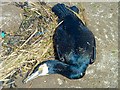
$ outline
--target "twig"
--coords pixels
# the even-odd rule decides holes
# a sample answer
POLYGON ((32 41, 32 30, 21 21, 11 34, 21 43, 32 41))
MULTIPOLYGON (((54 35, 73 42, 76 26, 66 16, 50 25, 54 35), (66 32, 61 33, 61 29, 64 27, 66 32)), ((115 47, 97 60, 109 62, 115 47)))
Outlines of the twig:
POLYGON ((33 42, 31 46, 33 46, 36 42, 40 41, 43 37, 39 37, 36 41, 33 42))
MULTIPOLYGON (((0 78, 0 80, 7 80, 5 78, 7 78, 9 76, 15 73, 16 71, 12 71, 12 72, 8 73, 2 77, 2 79, 0 78)), ((8 80, 8 79, 7 79, 8 80)))
POLYGON ((20 48, 20 49, 32 38, 38 31, 37 27, 35 31, 27 40, 26 40, 20 48))
POLYGON ((46 49, 41 56, 42 58, 44 55, 48 50, 52 44, 51 42, 46 49))
POLYGON ((63 21, 62 21, 54 28, 56 29, 59 25, 63 23, 63 21))
MULTIPOLYGON (((12 60, 8 64, 4 65, 4 67, 0 69, 0 70, 3 70, 5 67, 7 67, 8 65, 13 65, 13 63, 15 63, 18 60, 19 57, 21 57, 23 54, 22 52, 20 55, 18 55, 18 57, 16 58, 16 60, 13 59, 13 60, 12 60)), ((10 72, 11 68, 8 69, 10 72)), ((15 67, 15 66, 14 66, 15 67)), ((13 68, 13 67, 12 68, 13 68)))
POLYGON ((24 63, 32 63, 36 61, 37 60, 33 60, 29 61, 24 61, 24 63))

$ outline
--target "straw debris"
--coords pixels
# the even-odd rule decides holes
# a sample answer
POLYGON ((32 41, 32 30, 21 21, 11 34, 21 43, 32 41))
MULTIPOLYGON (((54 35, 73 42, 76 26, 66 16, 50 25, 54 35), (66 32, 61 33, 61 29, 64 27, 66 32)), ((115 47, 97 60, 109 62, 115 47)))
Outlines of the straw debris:
POLYGON ((19 74, 20 72, 25 73, 29 70, 38 62, 52 58, 54 58, 54 54, 52 42, 52 38, 55 28, 57 24, 56 19, 57 19, 55 15, 53 14, 51 10, 51 6, 47 3, 41 2, 34 3, 30 2, 29 3, 25 2, 23 3, 14 3, 16 6, 21 8, 24 12, 25 13, 21 14, 22 22, 20 25, 19 29, 15 32, 13 34, 15 35, 8 35, 4 38, 4 42, 2 44, 4 48, 4 54, 3 52, 0 56, 2 61, 2 63, 0 63, 0 66, 2 66, 0 69, 0 81, 3 81, 7 86, 8 84, 10 85, 14 83, 9 81, 12 80, 15 75, 15 74, 19 74))

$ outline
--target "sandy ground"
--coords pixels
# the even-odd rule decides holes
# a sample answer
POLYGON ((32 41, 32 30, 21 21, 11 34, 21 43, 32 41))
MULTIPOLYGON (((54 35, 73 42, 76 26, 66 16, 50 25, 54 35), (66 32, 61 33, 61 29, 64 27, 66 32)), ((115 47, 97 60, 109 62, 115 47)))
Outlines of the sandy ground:
MULTIPOLYGON (((60 75, 51 75, 37 78, 25 84, 22 83, 22 79, 23 78, 19 77, 16 79, 16 83, 18 88, 109 88, 117 88, 118 86, 118 81, 117 83, 118 77, 117 79, 118 75, 118 12, 117 7, 118 9, 118 3, 95 3, 91 2, 93 3, 82 3, 85 9, 89 29, 94 33, 96 39, 97 47, 97 57, 95 63, 89 66, 86 72, 86 74, 82 79, 74 80, 70 80, 60 75)), ((8 30, 17 29, 19 24, 20 24, 20 15, 19 17, 20 10, 14 6, 8 5, 1 5, 2 7, 2 19, 0 16, 0 20, 2 20, 2 22, 7 22, 7 25, 3 26, 3 28, 1 28, 7 32, 8 30), (10 20, 8 23, 7 21, 10 19, 10 20)), ((78 3, 74 3, 75 5, 79 5, 78 3)))

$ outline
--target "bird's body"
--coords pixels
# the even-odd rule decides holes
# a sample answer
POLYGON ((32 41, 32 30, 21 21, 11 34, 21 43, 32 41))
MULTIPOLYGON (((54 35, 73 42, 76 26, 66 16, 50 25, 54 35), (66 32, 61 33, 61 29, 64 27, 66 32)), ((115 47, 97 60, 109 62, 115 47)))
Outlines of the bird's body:
POLYGON ((78 62, 74 60, 71 61, 71 57, 67 57, 72 53, 74 55, 70 55, 73 57, 74 56, 79 57, 83 54, 85 54, 92 57, 91 58, 91 59, 95 59, 95 54, 92 52, 95 52, 95 41, 94 36, 91 31, 89 31, 87 27, 82 23, 79 22, 82 22, 78 19, 80 18, 75 18, 71 16, 68 16, 64 18, 64 22, 57 28, 55 33, 54 36, 54 42, 56 50, 57 53, 60 60, 62 60, 67 63, 70 64, 70 62, 76 62, 74 63, 78 62))
MULTIPOLYGON (((45 74, 60 74, 70 79, 78 79, 84 76, 86 70, 89 64, 93 63, 96 57, 96 50, 95 39, 93 34, 76 15, 77 14, 73 14, 75 13, 73 12, 78 13, 78 9, 75 7, 67 7, 63 4, 56 4, 52 9, 52 10, 58 17, 58 23, 62 21, 62 22, 56 29, 53 38, 54 47, 55 55, 57 56, 56 60, 51 60, 45 61, 37 65, 35 69, 33 71, 28 77, 27 81, 32 80, 30 79, 34 74, 32 73, 36 73, 36 74, 41 72, 42 73, 45 69, 47 72, 44 72, 44 76, 45 74), (42 71, 39 70, 42 68, 42 71), (38 71, 37 73, 35 72, 38 71), (44 64, 44 68, 43 66, 44 64)), ((41 76, 40 74, 37 76, 41 76)))

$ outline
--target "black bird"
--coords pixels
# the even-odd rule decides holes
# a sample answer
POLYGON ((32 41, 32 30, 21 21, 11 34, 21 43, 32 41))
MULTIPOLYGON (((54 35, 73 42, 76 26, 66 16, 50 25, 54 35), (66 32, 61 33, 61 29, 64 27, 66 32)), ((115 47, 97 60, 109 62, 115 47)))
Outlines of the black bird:
POLYGON ((59 4, 58 2, 52 9, 52 10, 58 17, 58 22, 61 23, 56 29, 56 30, 53 37, 55 53, 57 60, 48 60, 41 63, 36 66, 32 72, 24 81, 25 83, 39 76, 42 76, 50 74, 60 74, 70 79, 77 79, 82 78, 85 74, 85 72, 89 64, 91 64, 95 61, 96 55, 96 45, 94 36, 92 32, 88 29, 77 15, 79 12, 78 8, 75 6, 69 7, 63 4, 59 4))

